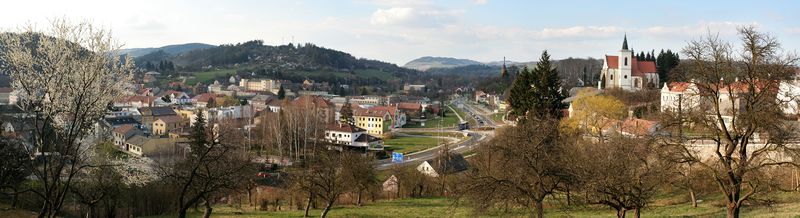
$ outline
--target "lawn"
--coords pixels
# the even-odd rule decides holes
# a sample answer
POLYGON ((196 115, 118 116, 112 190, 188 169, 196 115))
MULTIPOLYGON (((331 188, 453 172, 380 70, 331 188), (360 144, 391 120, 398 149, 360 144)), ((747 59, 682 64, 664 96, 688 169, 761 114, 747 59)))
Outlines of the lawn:
MULTIPOLYGON (((394 200, 383 200, 376 202, 367 202, 364 207, 344 206, 336 206, 329 212, 328 217, 529 217, 528 211, 519 208, 513 209, 506 213, 497 210, 490 210, 481 214, 475 214, 473 209, 465 204, 454 205, 452 201, 445 198, 407 198, 394 200)), ((648 207, 641 211, 643 217, 725 217, 725 210, 722 206, 718 207, 710 203, 701 203, 697 208, 693 208, 687 203, 673 205, 648 207)), ((598 205, 580 206, 551 206, 545 205, 545 217, 615 217, 615 211, 605 206, 598 205)), ((771 207, 759 206, 747 206, 742 209, 741 217, 800 217, 800 203, 775 204, 771 207)), ((302 217, 304 212, 300 210, 292 211, 246 211, 224 206, 215 208, 213 217, 302 217)), ((322 213, 320 209, 310 210, 310 217, 317 217, 322 213)), ((202 217, 202 211, 196 212, 190 210, 189 217, 202 217)), ((629 211, 628 217, 633 217, 632 211, 629 211)))
POLYGON ((201 82, 208 85, 209 84, 213 83, 214 78, 221 76, 235 75, 237 70, 233 69, 222 69, 220 70, 207 71, 199 72, 195 72, 191 74, 196 78, 192 79, 188 79, 186 83, 188 85, 194 85, 199 82, 201 82))
POLYGON ((463 133, 449 132, 441 132, 443 133, 435 132, 402 132, 402 133, 410 135, 429 136, 437 136, 448 137, 459 138, 463 138, 465 137, 463 133))
POLYGON ((384 146, 392 148, 396 152, 407 154, 427 149, 436 146, 439 140, 440 139, 428 137, 394 137, 396 138, 388 139, 384 140, 384 146))
POLYGON ((448 110, 450 110, 450 112, 446 114, 446 117, 441 117, 431 118, 425 122, 426 126, 422 126, 418 123, 407 124, 402 127, 405 128, 449 128, 456 129, 460 121, 453 111, 446 107, 444 107, 448 110))
MULTIPOLYGON (((466 121, 468 121, 469 125, 472 126, 476 126, 477 124, 477 123, 473 116, 471 116, 465 111, 459 108, 452 105, 450 105, 455 111, 459 115, 466 121)), ((456 115, 451 113, 450 116, 454 116, 456 115)))

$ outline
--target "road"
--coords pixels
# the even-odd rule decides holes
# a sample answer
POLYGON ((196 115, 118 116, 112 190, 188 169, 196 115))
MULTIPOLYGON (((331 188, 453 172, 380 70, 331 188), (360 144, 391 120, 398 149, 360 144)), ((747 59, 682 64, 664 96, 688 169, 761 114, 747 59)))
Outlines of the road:
MULTIPOLYGON (((397 165, 403 166, 406 165, 415 165, 427 160, 435 159, 440 153, 444 146, 440 145, 426 150, 405 155, 404 163, 400 164, 391 163, 391 159, 385 159, 376 161, 378 171, 379 170, 386 170, 392 168, 392 166, 397 165)), ((483 141, 490 140, 494 135, 494 130, 484 131, 478 131, 464 130, 469 134, 470 138, 453 144, 448 145, 448 149, 453 152, 462 154, 472 150, 483 141)), ((464 99, 455 99, 453 104, 464 104, 466 110, 476 115, 485 122, 483 125, 477 124, 482 127, 495 127, 494 122, 488 117, 487 117, 485 112, 481 112, 477 109, 468 105, 464 99)), ((439 131, 438 129, 413 129, 413 131, 421 131, 428 130, 432 132, 439 131)), ((462 132, 455 130, 445 130, 448 132, 462 132)), ((402 129, 399 131, 406 131, 402 129)))

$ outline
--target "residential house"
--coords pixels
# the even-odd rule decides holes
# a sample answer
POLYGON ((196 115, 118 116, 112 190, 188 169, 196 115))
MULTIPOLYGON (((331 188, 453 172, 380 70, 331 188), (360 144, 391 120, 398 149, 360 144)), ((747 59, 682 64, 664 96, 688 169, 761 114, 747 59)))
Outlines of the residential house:
POLYGON ((669 83, 665 83, 660 92, 661 93, 660 102, 660 111, 663 112, 669 111, 677 113, 679 108, 685 111, 689 111, 697 109, 700 103, 700 91, 696 84, 688 82, 671 82, 669 83))
POLYGON ((336 108, 334 108, 334 104, 323 98, 319 96, 304 95, 306 96, 301 96, 292 101, 291 104, 293 107, 301 109, 310 109, 316 112, 317 116, 325 123, 330 123, 334 121, 336 108))
POLYGON ((268 91, 274 93, 278 93, 279 90, 282 83, 278 80, 264 79, 260 80, 248 79, 241 79, 239 82, 239 86, 243 87, 245 90, 256 91, 268 91))
POLYGON ((174 138, 150 137, 146 137, 139 135, 135 135, 126 141, 125 145, 122 150, 131 154, 139 156, 146 156, 169 155, 178 153, 183 149, 176 144, 184 141, 185 143, 186 139, 174 138))
POLYGON ((432 160, 427 160, 422 163, 418 165, 416 169, 423 174, 430 177, 438 177, 441 175, 453 174, 467 170, 469 166, 469 164, 464 158, 461 154, 455 153, 445 155, 441 155, 436 158, 432 160))
POLYGON ((144 107, 139 109, 142 116, 141 122, 149 132, 152 132, 153 123, 161 117, 174 116, 178 114, 170 107, 144 107))
POLYGON ((138 129, 135 125, 127 124, 114 128, 112 132, 112 136, 114 144, 120 148, 123 148, 125 145, 127 140, 131 138, 136 135, 143 135, 142 131, 138 129))
POLYGON ((17 103, 18 99, 18 92, 14 90, 10 87, 3 87, 1 88, 0 89, 0 105, 14 105, 17 103))
POLYGON ((383 150, 383 142, 380 138, 371 136, 364 129, 348 124, 332 123, 334 124, 328 124, 325 130, 325 140, 333 144, 353 147, 357 148, 361 148, 372 151, 383 150))
POLYGON ((184 120, 181 116, 177 115, 171 115, 167 116, 162 116, 157 118, 152 124, 152 135, 166 135, 170 131, 177 128, 185 126, 184 124, 184 120))
POLYGON ((191 104, 192 102, 192 98, 191 98, 184 92, 172 90, 168 90, 161 94, 156 100, 156 105, 167 105, 180 104, 178 105, 191 104), (169 102, 166 101, 168 100, 169 102))
POLYGON ((194 96, 191 101, 196 107, 203 108, 214 107, 216 99, 217 97, 218 99, 219 95, 214 93, 205 93, 194 96))
POLYGON ((138 95, 135 95, 131 96, 125 96, 118 99, 113 102, 113 106, 116 107, 122 108, 127 107, 138 108, 147 107, 151 107, 155 106, 155 101, 156 97, 150 96, 138 95))
POLYGON ((656 131, 659 126, 657 122, 636 118, 631 117, 622 121, 618 130, 622 135, 630 137, 643 137, 652 136, 656 131))
POLYGON ((369 108, 371 110, 380 111, 384 111, 388 113, 390 115, 392 123, 391 122, 390 128, 401 128, 405 125, 407 121, 407 117, 405 113, 397 108, 397 104, 393 106, 377 106, 369 108))
POLYGON ((353 116, 355 125, 366 130, 367 133, 374 136, 379 137, 383 136, 383 134, 388 133, 394 122, 390 113, 384 110, 358 109, 353 109, 353 116))

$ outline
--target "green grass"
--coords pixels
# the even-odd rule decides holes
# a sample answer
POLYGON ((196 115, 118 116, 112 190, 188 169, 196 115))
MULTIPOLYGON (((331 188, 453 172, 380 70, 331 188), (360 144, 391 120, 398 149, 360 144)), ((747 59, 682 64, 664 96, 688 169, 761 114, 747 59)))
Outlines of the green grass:
POLYGON ((394 150, 394 152, 398 152, 406 154, 415 152, 427 149, 436 146, 439 140, 440 139, 435 138, 425 137, 395 137, 395 138, 384 140, 384 145, 394 150))
POLYGON ((207 71, 199 72, 195 72, 191 74, 196 78, 192 79, 188 79, 186 83, 188 85, 194 85, 199 82, 201 82, 205 84, 209 84, 213 83, 214 78, 221 76, 233 75, 237 74, 235 69, 222 69, 220 70, 207 71))
POLYGON ((447 117, 439 117, 427 119, 425 127, 418 123, 413 123, 404 125, 403 128, 450 128, 455 129, 460 122, 459 118, 454 113, 454 112, 447 107, 444 108, 451 111, 445 115, 447 117))
POLYGON ((502 116, 503 118, 504 112, 501 111, 500 113, 496 113, 491 115, 491 119, 495 122, 498 123, 502 123, 503 121, 502 116))
POLYGON ((429 136, 433 136, 433 137, 437 136, 448 137, 459 138, 463 138, 465 137, 463 133, 447 132, 441 132, 443 133, 435 132, 403 132, 401 133, 410 135, 429 136))
MULTIPOLYGON (((336 206, 329 212, 328 217, 529 217, 529 211, 521 208, 512 208, 508 213, 495 209, 477 215, 472 208, 465 204, 454 205, 452 200, 444 198, 406 198, 408 199, 384 200, 376 202, 367 202, 364 207, 346 206, 336 206)), ((693 208, 687 203, 672 205, 647 207, 641 211, 642 217, 725 217, 725 211, 723 207, 714 206, 710 203, 701 203, 697 208, 693 208)), ((608 207, 600 205, 576 206, 555 206, 545 204, 545 217, 616 217, 614 211, 608 207)), ((747 206, 742 208, 741 217, 800 217, 800 203, 775 204, 771 207, 759 206, 747 206)), ((304 210, 289 211, 245 211, 225 206, 215 207, 213 217, 303 217, 304 210)), ((321 213, 321 209, 310 210, 310 217, 318 217, 321 213)), ((196 212, 190 210, 189 217, 202 217, 202 211, 196 212)), ((632 217, 634 212, 629 211, 627 216, 632 217)), ((167 214, 159 217, 172 217, 167 214)))

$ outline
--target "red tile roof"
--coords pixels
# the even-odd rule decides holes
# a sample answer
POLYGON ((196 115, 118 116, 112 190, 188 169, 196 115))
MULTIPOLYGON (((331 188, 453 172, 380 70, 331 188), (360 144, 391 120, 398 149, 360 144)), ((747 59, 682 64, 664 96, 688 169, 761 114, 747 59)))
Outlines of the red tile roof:
POLYGON ((379 110, 372 110, 371 108, 369 109, 354 109, 353 111, 355 116, 378 117, 383 117, 388 113, 387 111, 379 110))
POLYGON ((392 117, 396 116, 397 109, 395 107, 391 106, 375 106, 371 108, 370 109, 370 110, 383 111, 388 112, 392 117))
POLYGON ((365 130, 353 125, 334 123, 336 124, 329 124, 326 129, 330 131, 346 132, 351 133, 358 132, 362 132, 365 130))
POLYGON ((204 93, 193 97, 192 100, 198 102, 208 102, 213 99, 214 99, 219 96, 218 95, 213 93, 204 93))
POLYGON ((124 124, 126 125, 122 125, 114 129, 113 131, 120 134, 124 134, 136 128, 134 126, 130 124, 124 124))
POLYGON ((657 122, 636 118, 628 118, 630 119, 625 119, 622 123, 621 131, 630 134, 638 136, 642 136, 652 134, 655 129, 657 122))
POLYGON ((673 92, 683 92, 687 90, 691 85, 691 83, 685 82, 671 82, 667 84, 669 90, 673 92))
MULTIPOLYGON (((642 76, 647 73, 656 73, 656 66, 654 61, 639 61, 637 58, 633 57, 631 61, 631 70, 632 76, 642 76)), ((609 69, 619 69, 619 56, 610 56, 606 55, 606 61, 609 69)))
POLYGON ((421 110, 422 107, 420 103, 414 103, 402 102, 397 104, 397 108, 399 109, 408 110, 421 110))

